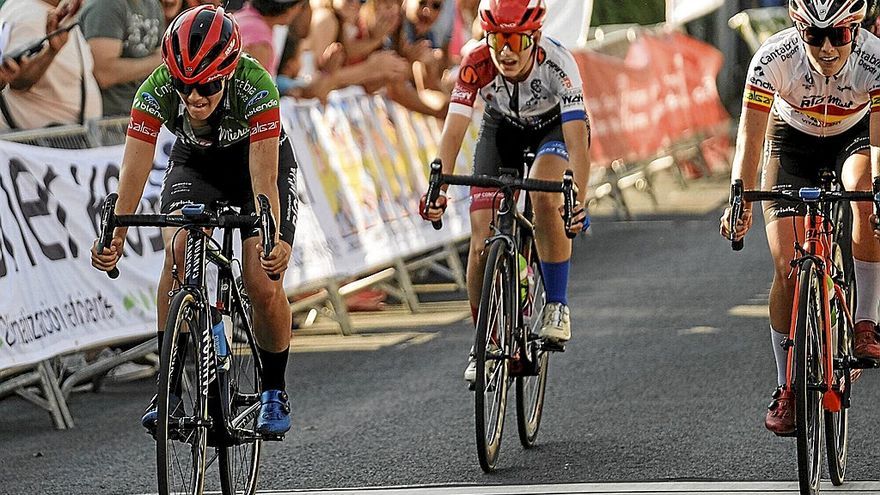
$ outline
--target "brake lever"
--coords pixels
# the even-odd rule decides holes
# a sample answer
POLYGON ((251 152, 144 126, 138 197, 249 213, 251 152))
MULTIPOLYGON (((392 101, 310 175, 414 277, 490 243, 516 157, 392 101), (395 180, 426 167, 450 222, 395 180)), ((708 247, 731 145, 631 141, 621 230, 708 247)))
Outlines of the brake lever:
MULTIPOLYGON (((106 197, 102 207, 100 225, 100 232, 96 249, 98 253, 102 253, 104 249, 110 246, 112 242, 113 232, 115 228, 115 216, 114 212, 118 197, 118 193, 111 193, 106 197)), ((119 274, 118 268, 114 266, 110 271, 106 272, 108 277, 112 279, 118 278, 119 274)))
MULTIPOLYGON (((274 219, 271 213, 271 205, 267 196, 260 194, 257 198, 259 209, 259 218, 262 241, 262 245, 263 257, 266 258, 270 255, 275 246, 274 240, 276 229, 274 219)), ((280 279, 280 274, 267 274, 271 280, 276 281, 280 279)))
MULTIPOLYGON (((428 190, 426 203, 423 211, 423 215, 427 215, 430 206, 435 204, 440 194, 440 188, 442 163, 439 159, 435 159, 430 165, 430 170, 428 190)), ((440 230, 443 224, 441 219, 431 222, 435 230, 440 230)))
POLYGON ((739 251, 743 249, 744 245, 744 239, 735 240, 736 223, 742 216, 744 208, 743 201, 743 183, 741 179, 736 179, 731 185, 731 189, 729 202, 730 208, 730 230, 728 238, 731 242, 731 248, 735 251, 739 251))
POLYGON ((574 185, 573 172, 570 170, 566 170, 563 176, 563 187, 564 209, 563 217, 566 236, 570 239, 574 239, 578 233, 571 232, 572 223, 574 211, 573 210, 575 204, 576 192, 576 186, 574 185))

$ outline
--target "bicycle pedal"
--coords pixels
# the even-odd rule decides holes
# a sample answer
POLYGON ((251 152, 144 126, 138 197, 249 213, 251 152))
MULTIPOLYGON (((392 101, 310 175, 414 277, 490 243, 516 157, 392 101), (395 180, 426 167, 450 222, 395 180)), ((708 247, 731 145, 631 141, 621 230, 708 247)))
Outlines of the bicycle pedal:
POLYGON ((285 437, 285 434, 282 434, 278 435, 274 434, 262 433, 260 435, 263 441, 283 441, 285 437))
POLYGON ((548 352, 565 352, 565 345, 560 343, 547 341, 546 340, 541 344, 541 349, 548 352))
POLYGON ((791 432, 785 433, 779 434, 781 433, 774 433, 777 437, 788 438, 794 437, 798 436, 796 430, 792 430, 791 432))
POLYGON ((476 387, 476 386, 475 382, 469 382, 468 385, 468 390, 472 392, 475 391, 476 387))

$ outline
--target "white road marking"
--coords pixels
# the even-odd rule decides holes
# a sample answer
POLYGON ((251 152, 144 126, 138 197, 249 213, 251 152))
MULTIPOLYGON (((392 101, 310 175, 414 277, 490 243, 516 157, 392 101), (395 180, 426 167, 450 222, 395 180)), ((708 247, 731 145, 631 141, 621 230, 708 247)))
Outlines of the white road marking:
MULTIPOLYGON (((494 486, 453 486, 366 488, 314 490, 260 491, 260 495, 402 495, 406 494, 419 495, 646 495, 657 494, 680 495, 767 495, 771 494, 784 495, 795 495, 799 493, 797 482, 657 482, 635 483, 598 483, 542 485, 494 486)), ((835 487, 827 482, 822 484, 821 491, 843 495, 860 495, 880 493, 880 482, 872 481, 848 482, 840 487, 835 487)))

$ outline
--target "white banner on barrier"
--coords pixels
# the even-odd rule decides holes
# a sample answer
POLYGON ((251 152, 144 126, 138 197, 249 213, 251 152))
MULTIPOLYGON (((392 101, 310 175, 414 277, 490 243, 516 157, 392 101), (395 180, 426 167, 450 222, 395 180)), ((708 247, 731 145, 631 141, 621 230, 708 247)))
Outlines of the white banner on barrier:
MULTIPOLYGON (((0 288, 5 296, 0 303, 0 369, 30 364, 52 356, 127 338, 151 335, 155 330, 155 290, 164 255, 161 234, 157 228, 130 228, 118 278, 115 282, 90 266, 89 251, 97 235, 100 205, 107 194, 117 189, 122 146, 75 151, 42 148, 0 141, 0 163, 7 164, 0 172, 0 194, 6 197, 0 208, 0 288)), ((427 164, 435 155, 439 130, 436 121, 406 111, 378 97, 349 92, 336 95, 325 108, 283 101, 282 117, 300 164, 300 209, 291 263, 285 277, 285 287, 293 290, 315 281, 356 275, 441 246, 469 234, 467 188, 452 187, 443 231, 435 231, 418 216, 418 200, 427 188, 427 164)), ((141 205, 142 212, 158 212, 161 183, 175 137, 163 129, 158 141, 154 166, 141 205)), ((459 158, 457 173, 469 173, 477 132, 472 125, 459 158)))
MULTIPOLYGON (((127 244, 128 255, 119 279, 111 283, 105 274, 92 268, 89 261, 89 250, 97 235, 101 202, 108 192, 116 190, 122 147, 67 151, 4 143, 0 148, 0 193, 3 197, 0 219, 0 291, 4 296, 0 301, 0 369, 31 363, 71 350, 123 338, 150 334, 155 328, 156 265, 161 263, 162 240, 158 231, 130 229, 127 244)), ((154 211, 158 206, 158 185, 152 181, 141 204, 145 211, 154 211)))

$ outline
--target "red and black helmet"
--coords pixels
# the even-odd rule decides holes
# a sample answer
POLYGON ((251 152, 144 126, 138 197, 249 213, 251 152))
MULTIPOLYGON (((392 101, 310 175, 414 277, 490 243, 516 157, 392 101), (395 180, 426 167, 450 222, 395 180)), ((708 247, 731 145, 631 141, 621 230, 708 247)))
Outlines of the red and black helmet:
POLYGON ((542 28, 545 15, 547 10, 545 0, 481 0, 478 11, 482 29, 486 32, 503 32, 507 33, 535 31, 542 28))
POLYGON ((162 45, 162 57, 172 76, 186 84, 203 84, 229 75, 235 70, 241 51, 241 39, 238 25, 231 15, 225 13, 223 8, 208 4, 195 7, 184 11, 172 21, 165 33, 162 45))

